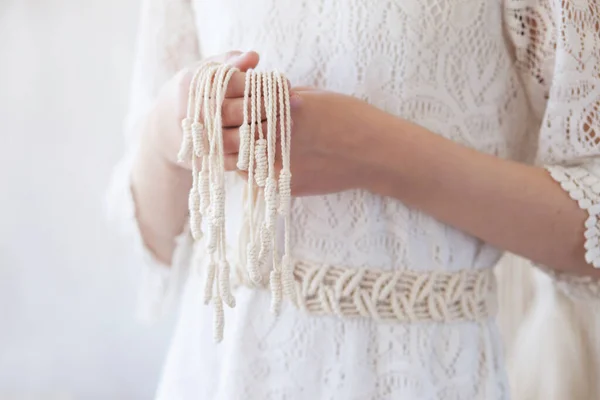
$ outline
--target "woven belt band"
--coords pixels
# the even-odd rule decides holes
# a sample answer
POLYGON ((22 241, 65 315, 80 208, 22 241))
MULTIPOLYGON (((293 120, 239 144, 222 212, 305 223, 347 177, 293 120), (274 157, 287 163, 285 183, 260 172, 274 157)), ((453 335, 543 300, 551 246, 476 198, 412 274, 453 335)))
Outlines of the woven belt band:
MULTIPOLYGON (((366 317, 382 321, 413 322, 433 321, 437 322, 470 321, 482 320, 494 315, 496 307, 496 282, 492 268, 452 271, 423 271, 401 270, 390 271, 373 269, 351 268, 297 262, 294 267, 294 278, 296 289, 296 297, 292 300, 297 307, 313 315, 336 315, 342 317, 366 317)), ((242 279, 244 285, 251 286, 246 279, 242 279)))

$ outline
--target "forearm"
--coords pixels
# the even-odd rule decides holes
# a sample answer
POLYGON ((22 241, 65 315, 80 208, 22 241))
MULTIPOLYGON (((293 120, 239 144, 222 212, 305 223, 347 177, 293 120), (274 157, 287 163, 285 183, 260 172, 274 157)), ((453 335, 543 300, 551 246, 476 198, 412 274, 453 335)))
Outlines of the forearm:
POLYGON ((175 238, 182 232, 187 216, 187 195, 191 186, 191 177, 189 172, 175 165, 159 155, 155 148, 157 134, 153 130, 160 129, 160 125, 152 123, 152 115, 147 120, 143 121, 141 126, 143 139, 135 159, 131 179, 132 191, 136 207, 136 216, 142 237, 146 245, 162 263, 170 265, 175 246, 175 238))
POLYGON ((373 189, 381 194, 391 196, 436 218, 498 247, 512 252, 554 269, 577 274, 600 274, 587 265, 584 258, 584 223, 587 215, 560 187, 544 169, 501 159, 464 147, 421 128, 398 119, 392 119, 386 128, 377 147, 377 157, 371 157, 381 178, 373 181, 373 189))

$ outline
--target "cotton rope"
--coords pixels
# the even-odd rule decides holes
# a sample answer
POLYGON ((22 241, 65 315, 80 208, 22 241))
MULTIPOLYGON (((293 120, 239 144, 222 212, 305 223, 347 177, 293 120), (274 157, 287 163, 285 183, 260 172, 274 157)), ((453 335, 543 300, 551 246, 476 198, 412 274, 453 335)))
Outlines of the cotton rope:
MULTIPOLYGON (((275 313, 279 312, 283 294, 295 299, 295 287, 290 252, 291 173, 290 166, 291 118, 289 91, 286 78, 280 72, 260 72, 248 70, 245 77, 243 122, 239 129, 240 139, 237 168, 248 173, 246 191, 248 195, 244 207, 244 222, 249 225, 246 247, 246 260, 245 271, 251 281, 258 284, 262 281, 261 271, 271 258, 272 265, 269 281, 272 294, 271 310, 275 313), (278 216, 283 217, 284 225, 283 256, 277 251, 275 229, 278 216), (282 169, 278 173, 275 162, 278 142, 281 147, 282 169), (266 121, 266 133, 263 128, 262 117, 263 102, 266 121), (258 204, 264 204, 264 213, 255 213, 258 204), (262 195, 264 202, 255 202, 256 196, 262 195)), ((205 240, 209 260, 206 275, 204 298, 206 304, 212 302, 215 311, 214 336, 217 342, 222 341, 224 325, 224 304, 231 308, 235 307, 235 299, 231 290, 231 268, 227 259, 225 221, 225 171, 223 142, 222 107, 230 79, 239 69, 226 64, 204 63, 196 71, 190 84, 187 113, 182 122, 182 144, 178 154, 178 161, 191 163, 193 178, 189 198, 190 230, 196 243, 204 238, 202 228, 204 223, 209 228, 205 240)))

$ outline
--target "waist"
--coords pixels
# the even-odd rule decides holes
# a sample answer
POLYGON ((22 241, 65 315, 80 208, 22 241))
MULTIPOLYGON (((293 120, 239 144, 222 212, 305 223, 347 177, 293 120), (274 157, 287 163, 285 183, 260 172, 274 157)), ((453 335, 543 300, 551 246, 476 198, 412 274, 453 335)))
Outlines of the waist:
MULTIPOLYGON (((295 306, 311 315, 333 315, 344 318, 364 317, 384 322, 412 323, 421 322, 438 322, 481 321, 494 315, 496 311, 496 283, 493 269, 465 269, 457 271, 426 271, 353 268, 300 261, 294 261, 293 273, 295 292, 294 297, 289 299, 295 306)), ((261 290, 268 290, 268 280, 263 278, 259 286, 251 281, 243 269, 238 267, 236 275, 238 284, 261 290)))

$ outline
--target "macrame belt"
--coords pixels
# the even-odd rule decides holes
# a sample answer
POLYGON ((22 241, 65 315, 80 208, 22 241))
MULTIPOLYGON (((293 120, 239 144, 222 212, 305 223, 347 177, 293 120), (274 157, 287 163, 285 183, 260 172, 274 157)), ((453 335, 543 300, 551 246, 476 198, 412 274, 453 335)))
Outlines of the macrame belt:
MULTIPOLYGON (((343 318, 362 317, 372 318, 379 321, 400 322, 428 322, 479 321, 494 315, 496 307, 496 282, 492 268, 451 271, 422 271, 400 270, 392 271, 373 269, 351 268, 302 262, 296 262, 294 266, 295 298, 291 299, 295 306, 311 315, 336 315, 343 318)), ((246 276, 242 271, 238 271, 239 282, 245 286, 256 287, 246 276)), ((259 287, 267 289, 266 285, 259 287)))

